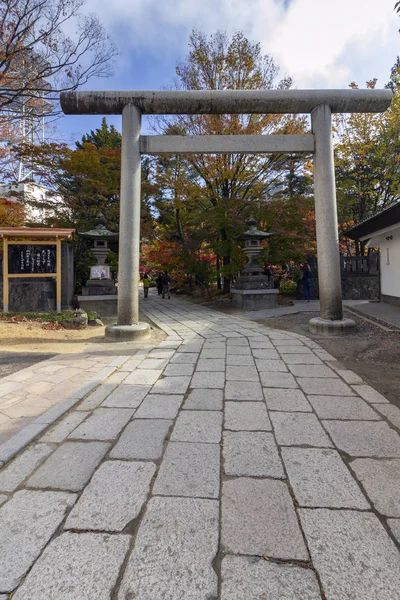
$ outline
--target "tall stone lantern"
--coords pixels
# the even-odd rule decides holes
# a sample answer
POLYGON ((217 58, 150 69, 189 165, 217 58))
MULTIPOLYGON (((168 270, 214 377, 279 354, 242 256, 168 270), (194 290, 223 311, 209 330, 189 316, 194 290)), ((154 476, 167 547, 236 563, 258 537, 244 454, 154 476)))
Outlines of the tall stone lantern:
POLYGON ((239 279, 231 291, 232 295, 232 306, 244 310, 261 310, 267 308, 272 308, 277 306, 277 297, 279 290, 273 288, 273 281, 268 279, 264 272, 264 268, 259 261, 259 257, 262 249, 261 242, 274 234, 257 229, 257 221, 252 215, 246 224, 249 228, 235 239, 244 241, 244 252, 246 256, 246 263, 240 274, 239 279))
POLYGON ((96 259, 97 263, 91 266, 90 271, 90 279, 86 280, 86 285, 82 286, 82 295, 78 297, 80 307, 86 310, 97 311, 103 316, 112 316, 116 314, 117 306, 117 288, 111 275, 110 268, 105 262, 110 251, 107 243, 112 240, 118 239, 118 234, 110 231, 106 228, 106 218, 100 213, 96 219, 96 225, 94 229, 87 232, 79 232, 78 235, 84 239, 93 240, 93 246, 92 251, 96 259))

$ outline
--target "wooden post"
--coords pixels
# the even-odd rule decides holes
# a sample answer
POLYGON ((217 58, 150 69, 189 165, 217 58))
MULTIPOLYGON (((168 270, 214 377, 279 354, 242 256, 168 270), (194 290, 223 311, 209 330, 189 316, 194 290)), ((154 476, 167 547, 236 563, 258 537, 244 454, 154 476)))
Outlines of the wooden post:
POLYGON ((9 285, 8 278, 8 238, 5 236, 3 236, 3 312, 8 312, 9 308, 9 290, 8 283, 9 285))
POLYGON ((56 244, 56 307, 57 313, 61 313, 61 240, 57 237, 56 244))

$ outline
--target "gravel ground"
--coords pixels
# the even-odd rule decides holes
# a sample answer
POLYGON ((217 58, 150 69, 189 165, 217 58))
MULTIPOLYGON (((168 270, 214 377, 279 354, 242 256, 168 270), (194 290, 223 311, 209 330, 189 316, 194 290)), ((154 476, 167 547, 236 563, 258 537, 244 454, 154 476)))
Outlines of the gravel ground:
POLYGON ((348 368, 352 370, 383 394, 394 404, 400 407, 400 331, 395 333, 387 332, 362 318, 345 311, 345 316, 356 321, 358 328, 355 334, 339 337, 340 336, 324 337, 310 334, 308 330, 308 322, 311 318, 320 316, 318 312, 312 313, 300 313, 265 319, 257 321, 269 327, 293 332, 306 335, 315 340, 325 349, 348 368))

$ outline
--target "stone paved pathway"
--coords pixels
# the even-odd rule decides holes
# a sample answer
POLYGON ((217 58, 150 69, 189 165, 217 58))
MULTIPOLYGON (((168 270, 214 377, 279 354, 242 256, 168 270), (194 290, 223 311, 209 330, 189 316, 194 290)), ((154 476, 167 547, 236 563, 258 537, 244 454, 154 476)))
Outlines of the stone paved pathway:
MULTIPOLYGON (((194 306, 180 300, 148 299, 145 311, 169 336, 155 348, 139 351, 132 357, 121 357, 115 371, 76 405, 0 470, 0 600, 59 600, 393 600, 400 598, 400 411, 308 338, 272 330, 251 322, 194 306)), ((86 355, 79 368, 92 363, 86 355)), ((50 359, 41 368, 59 363, 50 359)))

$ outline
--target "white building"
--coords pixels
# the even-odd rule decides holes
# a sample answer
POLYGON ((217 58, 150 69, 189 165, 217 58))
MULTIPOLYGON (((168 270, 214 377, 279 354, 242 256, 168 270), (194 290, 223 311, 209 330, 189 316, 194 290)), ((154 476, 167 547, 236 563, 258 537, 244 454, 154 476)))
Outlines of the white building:
POLYGON ((45 187, 37 183, 29 181, 22 181, 20 182, 0 184, 0 197, 20 201, 25 207, 27 221, 41 222, 50 217, 55 216, 55 213, 64 207, 63 198, 45 187))
POLYGON ((397 202, 379 213, 355 226, 346 232, 346 236, 354 240, 366 241, 369 248, 380 248, 380 267, 381 281, 380 288, 382 300, 393 304, 400 305, 400 202, 397 202))

